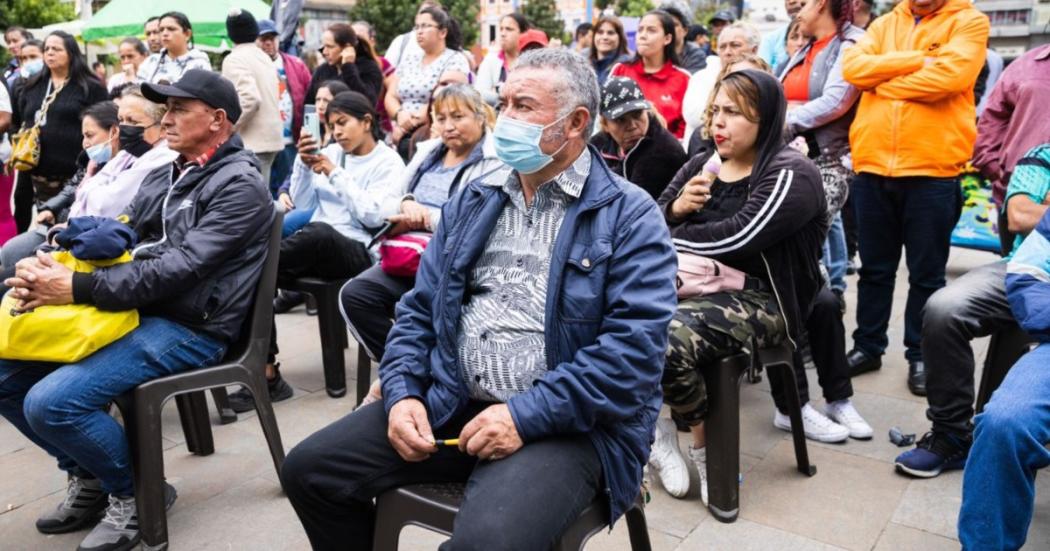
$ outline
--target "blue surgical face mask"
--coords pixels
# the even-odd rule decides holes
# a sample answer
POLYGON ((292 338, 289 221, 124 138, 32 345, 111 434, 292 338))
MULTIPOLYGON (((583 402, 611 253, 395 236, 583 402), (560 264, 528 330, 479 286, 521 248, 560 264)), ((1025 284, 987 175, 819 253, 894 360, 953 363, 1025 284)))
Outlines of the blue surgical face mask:
POLYGON ((36 59, 23 64, 20 68, 20 73, 23 78, 28 78, 40 72, 44 68, 44 63, 42 59, 36 59))
POLYGON ((100 165, 109 161, 112 156, 112 149, 110 141, 106 141, 92 146, 86 149, 85 152, 89 159, 100 165))
POLYGON ((543 169, 553 161, 553 157, 564 148, 566 143, 551 155, 545 154, 540 147, 544 131, 567 117, 568 113, 546 126, 512 119, 504 115, 499 118, 493 132, 496 150, 498 158, 512 168, 522 174, 533 174, 543 169))

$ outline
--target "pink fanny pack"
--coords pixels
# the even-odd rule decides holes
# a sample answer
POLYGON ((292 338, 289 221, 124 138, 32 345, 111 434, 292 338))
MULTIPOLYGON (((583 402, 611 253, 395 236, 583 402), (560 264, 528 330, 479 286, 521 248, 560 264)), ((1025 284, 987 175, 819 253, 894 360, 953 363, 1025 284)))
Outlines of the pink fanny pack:
POLYGON ((381 269, 388 275, 402 277, 414 277, 417 273, 422 255, 433 234, 427 232, 408 232, 394 236, 383 238, 379 249, 381 269))
POLYGON ((747 274, 708 257, 682 252, 677 252, 678 270, 676 281, 678 299, 685 299, 725 291, 744 290, 747 274))

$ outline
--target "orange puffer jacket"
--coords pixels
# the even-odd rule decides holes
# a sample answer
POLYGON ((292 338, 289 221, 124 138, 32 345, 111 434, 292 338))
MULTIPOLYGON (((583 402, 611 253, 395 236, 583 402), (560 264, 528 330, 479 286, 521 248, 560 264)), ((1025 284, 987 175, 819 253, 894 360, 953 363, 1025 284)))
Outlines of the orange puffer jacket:
POLYGON ((949 0, 942 8, 916 22, 907 1, 901 2, 890 13, 876 19, 861 40, 842 54, 843 78, 863 91, 856 116, 850 130, 850 143, 854 170, 889 177, 927 176, 936 177, 955 177, 971 157, 976 136, 976 119, 973 86, 985 60, 985 51, 990 27, 988 18, 972 6, 970 0, 949 0))

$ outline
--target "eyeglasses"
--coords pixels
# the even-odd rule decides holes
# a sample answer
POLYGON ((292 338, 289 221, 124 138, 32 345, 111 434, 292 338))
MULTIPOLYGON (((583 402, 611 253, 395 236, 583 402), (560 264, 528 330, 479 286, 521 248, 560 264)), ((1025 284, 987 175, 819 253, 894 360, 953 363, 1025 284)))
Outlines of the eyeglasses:
POLYGON ((432 24, 416 24, 413 28, 414 31, 418 31, 425 30, 432 28, 438 28, 438 25, 432 24))

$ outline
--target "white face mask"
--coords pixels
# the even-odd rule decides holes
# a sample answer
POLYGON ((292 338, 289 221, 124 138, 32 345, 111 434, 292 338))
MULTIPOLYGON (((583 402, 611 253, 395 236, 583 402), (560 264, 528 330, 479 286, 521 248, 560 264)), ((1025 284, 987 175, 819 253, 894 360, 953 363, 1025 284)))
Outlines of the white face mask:
POLYGON ((36 59, 27 62, 20 67, 20 75, 24 78, 29 78, 43 70, 44 62, 42 59, 36 59))

